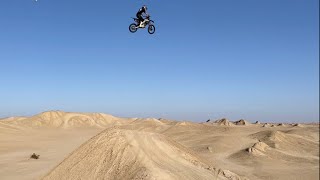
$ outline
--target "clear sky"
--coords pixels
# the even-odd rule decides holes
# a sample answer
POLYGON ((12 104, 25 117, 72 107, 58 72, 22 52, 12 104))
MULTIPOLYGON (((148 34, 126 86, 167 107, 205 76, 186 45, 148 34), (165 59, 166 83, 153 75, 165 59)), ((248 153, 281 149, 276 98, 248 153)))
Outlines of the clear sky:
POLYGON ((57 110, 81 112, 102 112, 125 117, 161 117, 182 120, 204 121, 210 118, 214 119, 226 117, 234 121, 244 117, 250 121, 274 121, 293 122, 302 121, 309 122, 319 120, 319 0, 314 0, 178 0, 173 1, 165 0, 37 0, 1 0, 0 8, 0 117, 30 115, 49 110, 57 110), (128 26, 142 4, 147 4, 152 18, 155 22, 157 32, 150 36, 145 29, 133 34, 128 31, 128 26))

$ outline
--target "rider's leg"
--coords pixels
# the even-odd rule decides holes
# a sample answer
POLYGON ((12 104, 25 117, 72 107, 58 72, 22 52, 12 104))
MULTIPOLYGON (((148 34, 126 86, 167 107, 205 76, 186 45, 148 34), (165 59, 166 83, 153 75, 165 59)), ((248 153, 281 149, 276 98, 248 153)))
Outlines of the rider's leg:
POLYGON ((137 17, 139 21, 138 26, 140 26, 140 25, 144 20, 141 14, 137 14, 137 17))

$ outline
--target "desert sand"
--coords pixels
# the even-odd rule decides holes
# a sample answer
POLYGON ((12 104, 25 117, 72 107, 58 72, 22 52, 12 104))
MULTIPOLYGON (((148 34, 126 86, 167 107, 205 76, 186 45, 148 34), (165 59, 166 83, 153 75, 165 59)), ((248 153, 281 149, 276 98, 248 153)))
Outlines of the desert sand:
POLYGON ((234 122, 225 118, 201 123, 150 118, 122 118, 100 113, 73 113, 58 111, 49 111, 30 117, 13 117, 0 120, 0 180, 42 179, 46 180, 75 179, 166 179, 254 179, 282 179, 286 180, 297 179, 319 180, 319 124, 300 124, 268 123, 261 122, 252 124, 248 121, 242 119, 234 122), (40 155, 39 159, 29 158, 32 153, 40 155))

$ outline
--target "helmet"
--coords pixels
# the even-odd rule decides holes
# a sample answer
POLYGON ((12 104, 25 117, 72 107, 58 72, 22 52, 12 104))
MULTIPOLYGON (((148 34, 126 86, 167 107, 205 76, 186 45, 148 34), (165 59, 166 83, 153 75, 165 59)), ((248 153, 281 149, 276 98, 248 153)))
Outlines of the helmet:
POLYGON ((147 6, 145 5, 144 4, 142 8, 146 11, 147 10, 147 6))

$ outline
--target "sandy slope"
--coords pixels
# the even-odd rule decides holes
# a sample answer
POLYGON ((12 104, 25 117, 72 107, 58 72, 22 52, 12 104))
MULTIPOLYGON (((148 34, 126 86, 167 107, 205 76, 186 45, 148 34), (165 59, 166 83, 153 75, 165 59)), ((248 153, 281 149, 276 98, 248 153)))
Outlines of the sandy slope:
POLYGON ((89 129, 67 130, 58 130, 56 129, 52 130, 48 129, 42 130, 29 130, 25 131, 21 130, 19 132, 15 131, 5 131, 0 130, 0 180, 6 180, 37 179, 46 173, 65 158, 75 149, 79 147, 84 142, 101 131, 101 129, 89 129), (36 153, 40 155, 40 159, 36 160, 30 159, 29 158, 32 153, 36 153))
MULTIPOLYGON (((219 173, 211 167, 202 159, 188 149, 182 146, 178 143, 163 135, 156 133, 152 133, 140 131, 114 128, 107 130, 93 138, 75 151, 43 179, 120 179, 173 179, 216 179, 219 173)), ((218 179, 227 179, 221 172, 218 179)))
POLYGON ((69 113, 58 111, 52 111, 29 117, 8 118, 0 121, 0 179, 59 179, 216 179, 233 178, 252 179, 319 179, 319 125, 307 125, 297 126, 286 124, 281 125, 275 124, 251 124, 246 121, 231 122, 226 119, 205 123, 179 122, 171 120, 149 118, 145 119, 134 118, 126 119, 114 117, 110 115, 95 113, 69 113), (40 154, 40 159, 36 160, 29 159, 30 154, 34 152, 40 154))

